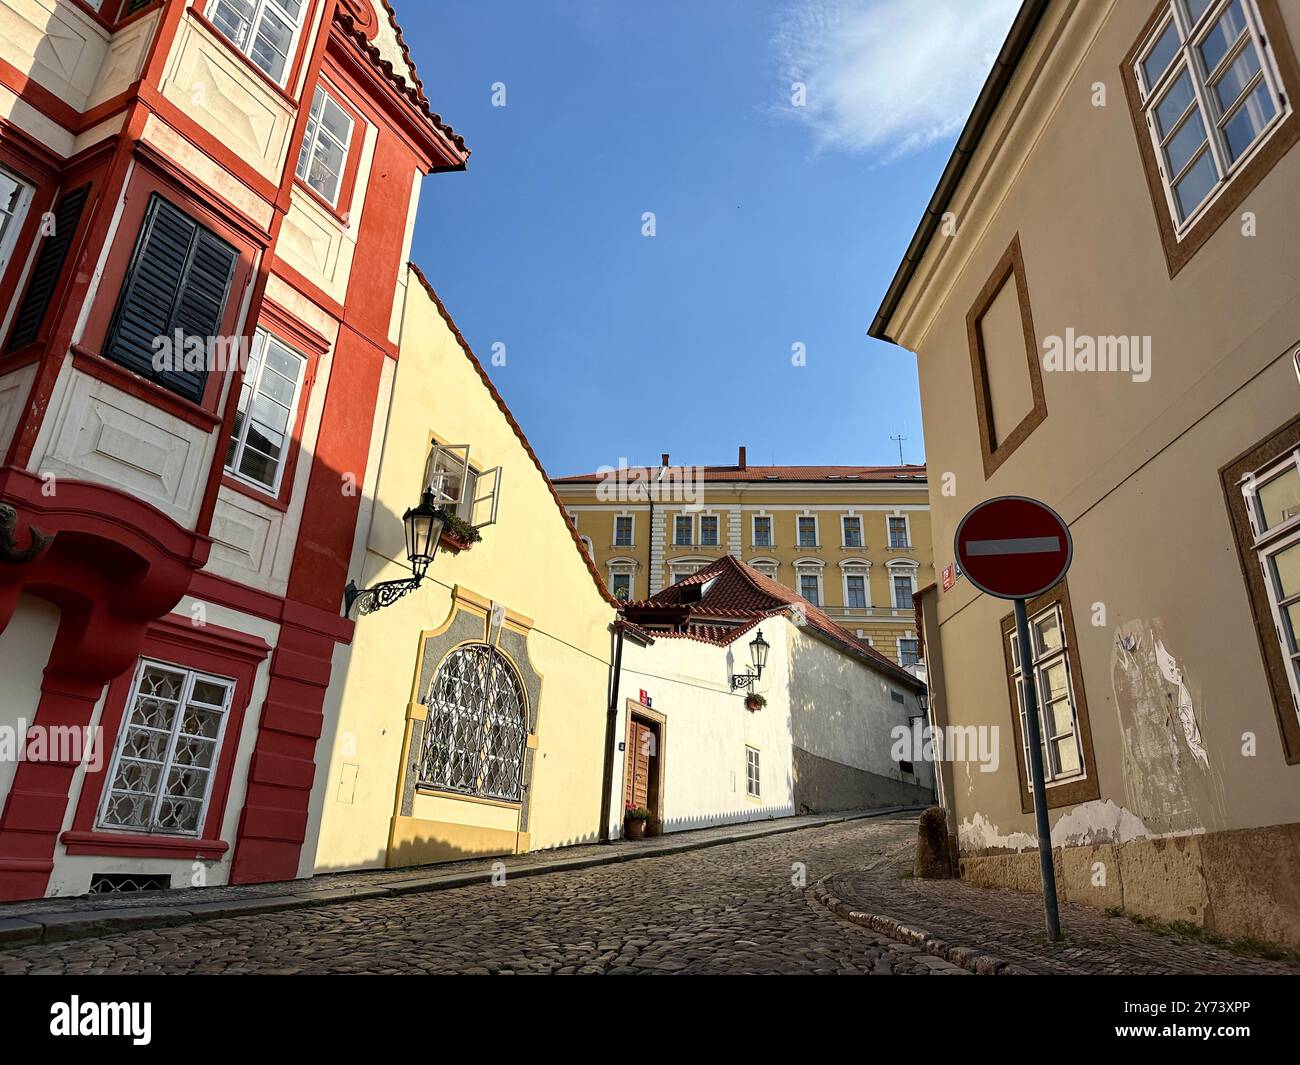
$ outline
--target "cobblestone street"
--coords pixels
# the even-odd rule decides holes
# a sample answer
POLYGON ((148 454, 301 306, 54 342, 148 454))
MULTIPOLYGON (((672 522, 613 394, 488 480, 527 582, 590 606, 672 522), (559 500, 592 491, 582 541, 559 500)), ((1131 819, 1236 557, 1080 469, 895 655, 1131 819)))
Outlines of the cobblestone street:
MULTIPOLYGON (((1160 936, 1091 908, 1067 904, 1061 907, 1068 943, 1049 953, 1041 940, 1041 902, 1032 896, 980 889, 956 882, 910 880, 916 814, 902 813, 732 841, 702 849, 528 877, 506 875, 504 884, 491 883, 492 863, 485 860, 479 885, 150 929, 66 942, 14 947, 0 954, 1 974, 198 973, 763 973, 966 975, 968 970, 835 916, 794 883, 801 870, 810 889, 825 877, 831 888, 858 908, 888 914, 949 941, 1008 959, 1020 970, 1042 973, 1294 973, 1292 966, 1239 955, 1181 938, 1160 936)), ((404 873, 351 873, 326 881, 354 889, 404 873)), ((228 898, 247 889, 213 889, 228 898)), ((588 857, 602 848, 575 848, 588 857)))
POLYGON ((862 864, 864 846, 876 854, 914 833, 912 816, 805 830, 691 852, 491 884, 486 861, 482 886, 237 918, 13 950, 0 955, 0 973, 675 973, 967 973, 954 965, 850 925, 810 901, 793 883, 795 863, 806 863, 808 884, 834 870, 862 864))

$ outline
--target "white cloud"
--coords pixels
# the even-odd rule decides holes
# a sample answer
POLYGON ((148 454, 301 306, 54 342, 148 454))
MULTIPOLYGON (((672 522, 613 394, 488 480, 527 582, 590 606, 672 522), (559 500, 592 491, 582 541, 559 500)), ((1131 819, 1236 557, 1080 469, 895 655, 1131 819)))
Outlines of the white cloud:
POLYGON ((795 6, 773 39, 786 79, 807 84, 805 107, 785 106, 783 112, 811 126, 818 149, 876 153, 889 162, 955 135, 963 125, 1013 21, 1020 0, 795 0, 795 6))

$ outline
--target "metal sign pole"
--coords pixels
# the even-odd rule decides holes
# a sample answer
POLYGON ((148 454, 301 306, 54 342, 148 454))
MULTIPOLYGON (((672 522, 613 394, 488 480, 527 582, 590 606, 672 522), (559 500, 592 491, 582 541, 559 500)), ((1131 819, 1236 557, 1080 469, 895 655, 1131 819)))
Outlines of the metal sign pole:
POLYGON ((1033 663, 1025 599, 1015 598, 1014 606, 1030 764, 1031 786, 1036 822, 1048 941, 1056 942, 1061 938, 1059 917, 1044 779, 1042 746, 1033 663))

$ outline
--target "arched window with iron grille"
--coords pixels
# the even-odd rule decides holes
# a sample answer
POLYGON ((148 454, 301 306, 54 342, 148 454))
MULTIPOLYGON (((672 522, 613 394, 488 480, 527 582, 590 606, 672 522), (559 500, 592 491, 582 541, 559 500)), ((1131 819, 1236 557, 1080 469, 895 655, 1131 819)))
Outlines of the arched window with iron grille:
POLYGON ((526 699, 513 666, 505 656, 487 644, 467 644, 451 652, 438 669, 423 700, 428 709, 418 780, 423 786, 512 801, 520 801, 525 747, 528 734, 526 699))

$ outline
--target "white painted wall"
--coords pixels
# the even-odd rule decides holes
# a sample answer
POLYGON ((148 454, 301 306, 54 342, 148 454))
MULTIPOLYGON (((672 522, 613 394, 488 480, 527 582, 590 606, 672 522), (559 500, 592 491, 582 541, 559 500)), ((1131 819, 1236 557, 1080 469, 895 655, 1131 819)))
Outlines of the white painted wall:
MULTIPOLYGON (((664 832, 670 832, 721 824, 790 816, 793 812, 790 708, 786 681, 788 640, 782 631, 790 622, 778 618, 763 622, 764 638, 772 645, 768 665, 754 690, 767 696, 768 704, 756 713, 744 709, 744 692, 730 693, 729 676, 749 668, 749 643, 756 635, 752 629, 725 648, 678 637, 659 637, 650 648, 625 640, 618 706, 617 742, 626 743, 626 698, 636 701, 642 688, 649 694, 654 711, 668 718, 664 740, 664 832), (746 795, 746 745, 760 750, 761 799, 753 800, 746 795)), ((610 835, 622 834, 624 752, 614 751, 610 835)))

